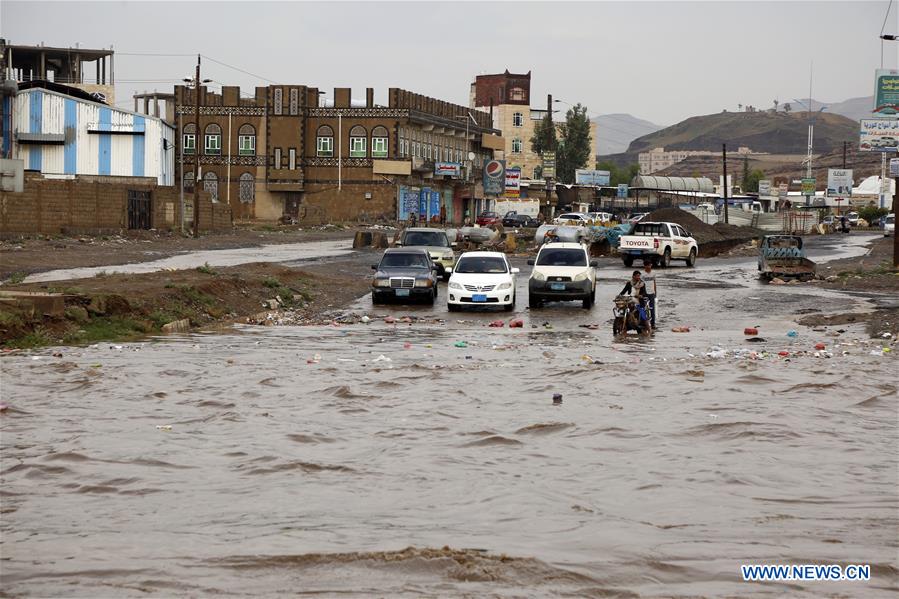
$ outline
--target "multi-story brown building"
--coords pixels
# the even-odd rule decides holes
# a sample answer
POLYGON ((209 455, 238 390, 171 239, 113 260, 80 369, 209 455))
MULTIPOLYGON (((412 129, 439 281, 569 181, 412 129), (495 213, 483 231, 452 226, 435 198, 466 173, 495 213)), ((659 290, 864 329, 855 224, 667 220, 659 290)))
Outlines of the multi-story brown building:
MULTIPOLYGON (((530 108, 531 96, 530 91, 531 73, 515 74, 507 70, 503 73, 477 76, 470 88, 470 106, 480 111, 489 111, 493 116, 492 123, 494 128, 500 130, 504 139, 504 156, 507 167, 520 167, 523 179, 539 179, 542 168, 542 158, 532 151, 531 143, 537 124, 544 119, 547 113, 545 108, 530 108)), ((590 147, 594 148, 597 137, 597 127, 595 121, 590 120, 590 147)), ((595 159, 591 158, 584 168, 593 168, 595 159)), ((558 136, 560 123, 556 123, 558 136)))
POLYGON ((375 105, 373 89, 367 88, 365 102, 355 102, 350 88, 335 88, 331 105, 322 105, 318 88, 299 85, 276 85, 256 88, 253 96, 243 95, 238 87, 225 86, 219 95, 201 86, 199 124, 195 118, 196 96, 191 88, 177 85, 168 114, 180 132, 176 160, 179 180, 191 191, 194 179, 194 162, 198 154, 202 185, 216 200, 230 203, 235 219, 276 220, 285 215, 304 221, 321 222, 359 220, 368 221, 406 219, 410 213, 437 221, 443 211, 449 222, 461 222, 465 215, 487 207, 481 182, 482 165, 504 146, 498 131, 492 128, 489 114, 396 88, 390 88, 388 106, 375 105))

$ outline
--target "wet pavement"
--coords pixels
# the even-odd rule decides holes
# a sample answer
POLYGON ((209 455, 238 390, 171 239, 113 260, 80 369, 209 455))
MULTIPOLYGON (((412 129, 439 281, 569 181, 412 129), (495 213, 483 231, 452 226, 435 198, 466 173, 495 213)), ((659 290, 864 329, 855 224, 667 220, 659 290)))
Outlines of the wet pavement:
POLYGON ((594 308, 557 303, 532 313, 526 309, 526 265, 519 278, 517 311, 447 313, 443 285, 437 306, 372 306, 366 297, 348 309, 374 317, 368 325, 253 327, 131 344, 53 349, 2 358, 3 401, 11 406, 0 415, 2 505, 0 583, 9 595, 80 596, 262 595, 579 597, 588 596, 891 596, 899 585, 896 534, 899 524, 899 427, 895 356, 853 324, 814 331, 794 324, 797 312, 860 309, 868 300, 806 286, 767 287, 755 278, 754 259, 700 261, 696 270, 679 266, 660 272, 660 330, 653 338, 612 339, 610 302, 631 270, 604 260, 594 308), (770 563, 871 564, 870 583, 743 583, 739 565, 770 563), (490 320, 524 318, 524 329, 488 328, 490 320), (385 315, 420 317, 421 322, 386 324, 385 315), (755 325, 765 341, 750 343, 742 332, 755 325), (690 334, 669 332, 676 325, 692 326, 690 334))
POLYGON ((157 260, 130 264, 53 270, 28 276, 23 282, 27 283, 89 278, 102 273, 115 273, 136 274, 172 270, 197 268, 206 264, 212 267, 223 267, 255 262, 292 262, 342 256, 352 252, 352 240, 337 240, 335 241, 317 241, 283 244, 273 244, 254 247, 199 251, 186 253, 157 260))

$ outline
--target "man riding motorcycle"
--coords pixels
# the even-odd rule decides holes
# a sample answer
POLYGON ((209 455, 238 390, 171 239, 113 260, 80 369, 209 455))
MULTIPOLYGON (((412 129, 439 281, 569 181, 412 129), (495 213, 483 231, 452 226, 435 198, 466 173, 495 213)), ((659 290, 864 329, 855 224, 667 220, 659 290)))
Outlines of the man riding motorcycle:
POLYGON ((648 298, 645 284, 641 278, 641 272, 638 270, 634 270, 631 279, 627 281, 619 296, 630 296, 637 300, 636 310, 639 321, 638 331, 651 331, 651 317, 647 303, 648 298))

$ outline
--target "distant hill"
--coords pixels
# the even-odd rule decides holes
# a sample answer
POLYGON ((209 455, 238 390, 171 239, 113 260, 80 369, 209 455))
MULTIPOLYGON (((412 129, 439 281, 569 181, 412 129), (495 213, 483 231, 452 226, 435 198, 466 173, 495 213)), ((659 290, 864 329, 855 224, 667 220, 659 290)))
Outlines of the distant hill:
POLYGON ((597 123, 597 136, 595 153, 600 155, 624 152, 632 141, 641 136, 660 130, 663 126, 652 123, 629 114, 618 113, 601 115, 592 120, 597 123))
POLYGON ((826 112, 841 115, 854 121, 858 121, 863 118, 870 118, 872 110, 874 106, 874 99, 872 95, 865 97, 853 98, 841 102, 830 104, 825 104, 827 107, 826 112))
MULTIPOLYGON (((806 150, 808 122, 806 112, 725 112, 689 118, 677 124, 636 139, 628 146, 627 154, 634 154, 662 146, 667 150, 720 150, 724 142, 735 152, 739 146, 750 147, 753 151, 780 154, 802 153, 806 150)), ((814 138, 815 153, 833 151, 845 141, 856 141, 858 137, 858 123, 843 116, 825 111, 817 115, 814 138)))

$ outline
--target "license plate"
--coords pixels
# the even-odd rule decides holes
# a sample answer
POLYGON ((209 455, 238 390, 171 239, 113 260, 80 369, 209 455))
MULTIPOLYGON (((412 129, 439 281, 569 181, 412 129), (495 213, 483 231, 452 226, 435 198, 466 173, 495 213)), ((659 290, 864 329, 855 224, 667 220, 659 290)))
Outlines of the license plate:
POLYGON ((397 289, 396 288, 395 293, 397 297, 407 297, 411 294, 409 289, 397 289))
POLYGON ((551 283, 550 285, 550 289, 554 291, 564 291, 566 287, 564 283, 551 283))
POLYGON ((472 302, 486 302, 488 297, 484 294, 476 294, 472 296, 472 302))

